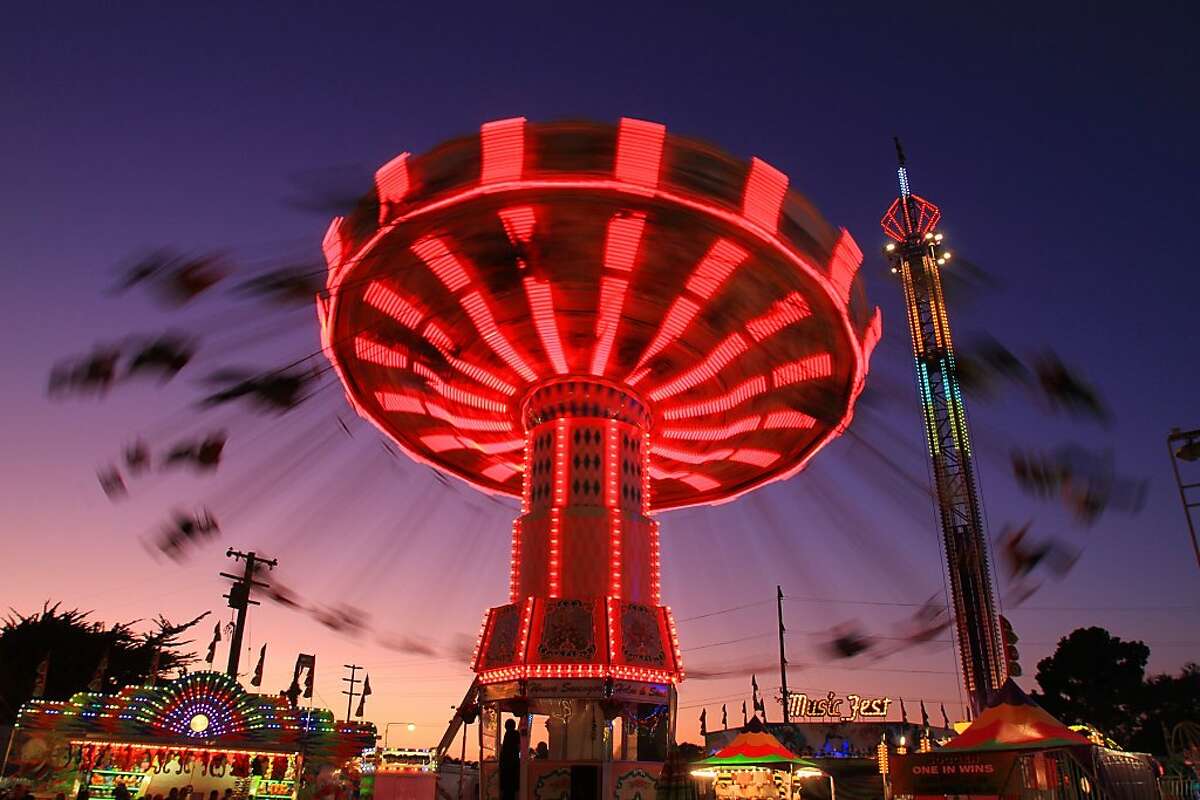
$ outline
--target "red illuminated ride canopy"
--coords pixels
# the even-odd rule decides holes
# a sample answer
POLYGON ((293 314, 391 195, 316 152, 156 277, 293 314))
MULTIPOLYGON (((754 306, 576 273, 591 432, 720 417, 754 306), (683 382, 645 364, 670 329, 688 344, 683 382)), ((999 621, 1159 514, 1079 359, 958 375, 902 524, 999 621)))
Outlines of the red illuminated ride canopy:
POLYGON ((806 199, 788 190, 788 178, 762 160, 738 161, 699 142, 667 134, 662 125, 625 118, 617 126, 585 123, 530 124, 519 118, 484 124, 479 134, 448 142, 421 156, 401 155, 377 171, 375 188, 348 217, 334 220, 323 244, 329 265, 328 296, 319 302, 324 346, 353 406, 411 455, 487 491, 522 497, 527 461, 527 402, 537 389, 574 380, 614 388, 646 414, 648 439, 646 511, 722 501, 799 471, 813 454, 848 425, 880 328, 879 310, 868 307, 856 278, 862 255, 847 231, 830 227, 806 199))

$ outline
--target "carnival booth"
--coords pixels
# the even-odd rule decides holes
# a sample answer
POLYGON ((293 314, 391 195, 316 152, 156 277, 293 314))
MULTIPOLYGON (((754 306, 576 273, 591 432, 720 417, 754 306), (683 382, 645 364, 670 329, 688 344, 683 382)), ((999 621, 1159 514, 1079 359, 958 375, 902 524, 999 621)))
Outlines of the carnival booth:
POLYGON ((206 798, 215 789, 222 797, 229 788, 238 799, 274 800, 335 794, 345 778, 352 778, 358 754, 375 742, 375 728, 369 723, 337 723, 328 709, 293 708, 285 697, 247 693, 236 680, 220 672, 198 672, 152 686, 128 686, 115 695, 79 692, 68 701, 33 701, 22 707, 8 757, 18 776, 32 784, 37 795, 63 792, 73 796, 85 786, 93 800, 111 799, 118 784, 123 784, 134 800, 178 791, 185 798, 195 793, 206 798))
POLYGON ((755 719, 732 742, 710 757, 696 763, 691 775, 711 782, 708 795, 719 800, 795 800, 802 797, 825 796, 824 788, 828 786, 829 795, 834 796, 833 778, 814 762, 800 757, 786 748, 755 719), (821 780, 821 789, 814 793, 813 780, 821 780))
POLYGON ((999 796, 1040 800, 1157 800, 1155 765, 1149 756, 1097 746, 1091 739, 1068 728, 1035 703, 1010 679, 991 699, 988 707, 960 734, 938 751, 891 756, 888 760, 888 776, 893 796, 925 797, 934 796, 999 796))

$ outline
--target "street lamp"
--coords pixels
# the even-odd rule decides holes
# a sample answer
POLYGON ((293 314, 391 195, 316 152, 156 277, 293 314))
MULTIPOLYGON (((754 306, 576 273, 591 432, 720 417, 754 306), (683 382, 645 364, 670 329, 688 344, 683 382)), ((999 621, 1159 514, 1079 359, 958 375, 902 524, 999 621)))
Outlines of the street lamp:
POLYGON ((390 722, 386 723, 385 728, 383 747, 387 749, 387 739, 390 728, 394 725, 405 725, 408 732, 414 732, 417 727, 415 723, 410 721, 400 721, 398 722, 390 722))
POLYGON ((1192 517, 1192 509, 1200 505, 1200 500, 1193 500, 1189 495, 1189 490, 1195 491, 1200 488, 1200 482, 1184 483, 1179 466, 1180 461, 1194 463, 1200 459, 1200 429, 1183 432, 1178 428, 1173 428, 1167 438, 1167 442, 1175 478, 1198 565, 1200 565, 1200 543, 1197 539, 1196 529, 1192 517))

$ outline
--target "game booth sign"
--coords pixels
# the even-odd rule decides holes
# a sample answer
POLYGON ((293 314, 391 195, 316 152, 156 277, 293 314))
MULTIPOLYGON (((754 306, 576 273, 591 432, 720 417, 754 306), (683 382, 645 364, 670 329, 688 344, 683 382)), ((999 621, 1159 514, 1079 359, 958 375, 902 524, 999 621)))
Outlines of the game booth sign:
POLYGON ((94 800, 111 799, 118 784, 124 784, 132 799, 187 790, 203 795, 232 788, 237 798, 287 798, 332 796, 356 781, 360 754, 375 743, 376 732, 372 723, 336 723, 330 710, 314 708, 293 708, 286 697, 248 693, 236 680, 220 672, 197 672, 151 686, 127 686, 116 694, 81 692, 66 701, 33 700, 22 707, 8 750, 5 773, 34 787, 35 795, 52 795, 60 791, 74 797, 85 786, 94 800))
POLYGON ((988 706, 968 728, 938 751, 893 755, 884 762, 892 797, 932 797, 967 796, 1032 798, 1039 800, 1158 800, 1156 766, 1148 755, 1124 752, 1097 745, 1089 738, 1071 730, 1041 708, 1009 680, 991 699, 988 706))

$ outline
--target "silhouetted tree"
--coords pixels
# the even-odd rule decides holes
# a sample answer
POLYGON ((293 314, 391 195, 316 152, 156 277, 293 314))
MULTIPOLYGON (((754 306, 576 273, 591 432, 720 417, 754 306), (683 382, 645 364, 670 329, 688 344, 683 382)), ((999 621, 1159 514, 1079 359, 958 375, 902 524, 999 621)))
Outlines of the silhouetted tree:
POLYGON ((1131 749, 1161 755, 1169 754, 1169 733, 1181 722, 1200 720, 1200 664, 1190 663, 1185 665, 1179 675, 1156 675, 1147 680, 1143 688, 1138 728, 1129 744, 1131 749))
POLYGON ((89 619, 91 611, 60 610, 60 605, 47 602, 41 611, 23 615, 13 610, 0 623, 0 723, 12 723, 22 704, 31 698, 40 664, 49 656, 44 695, 46 699, 63 700, 87 688, 101 661, 107 654, 107 665, 101 687, 105 691, 146 680, 157 650, 159 674, 185 667, 196 658, 186 648, 194 642, 181 638, 186 631, 207 616, 209 611, 186 623, 174 624, 161 615, 154 620, 150 631, 138 633, 133 630, 142 620, 107 625, 89 619))
POLYGON ((1059 641, 1054 654, 1038 662, 1036 678, 1043 691, 1033 694, 1037 702, 1065 723, 1090 723, 1123 746, 1128 746, 1138 728, 1149 649, 1142 641, 1125 641, 1098 627, 1079 628, 1059 641))

